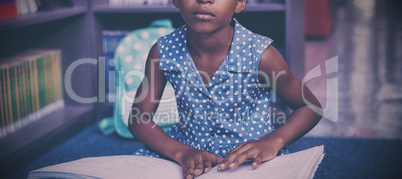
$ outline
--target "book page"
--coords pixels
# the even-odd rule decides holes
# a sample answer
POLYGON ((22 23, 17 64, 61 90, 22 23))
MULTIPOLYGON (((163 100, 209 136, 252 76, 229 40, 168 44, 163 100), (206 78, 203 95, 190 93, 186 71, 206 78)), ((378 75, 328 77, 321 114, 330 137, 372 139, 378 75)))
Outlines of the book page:
POLYGON ((313 178, 315 171, 317 168, 323 157, 323 146, 320 146, 282 156, 279 156, 269 161, 261 163, 259 167, 255 169, 251 166, 252 161, 244 163, 235 169, 234 170, 228 169, 224 171, 218 171, 216 166, 212 168, 210 172, 199 177, 197 177, 201 179, 206 178, 216 178, 227 179, 240 178, 238 179, 250 178, 251 175, 253 179, 254 178, 273 178, 277 179, 300 178, 313 178))
POLYGON ((86 158, 64 163, 42 168, 31 172, 30 173, 28 178, 52 178, 56 177, 63 178, 117 178, 121 179, 130 178, 182 178, 182 170, 180 165, 168 160, 163 159, 130 155, 123 155, 121 156, 116 156, 94 157, 86 158))
MULTIPOLYGON (((174 178, 182 178, 182 169, 180 165, 174 162, 163 159, 130 155, 93 157, 81 159, 74 161, 55 165, 32 171, 27 178, 116 178, 174 178)), ((232 170, 228 169, 224 171, 218 171, 216 166, 208 173, 202 175, 196 178, 232 178, 273 178, 278 179, 299 178, 304 179, 309 178, 313 178, 317 168, 323 158, 323 145, 283 156, 279 156, 270 161, 264 162, 256 169, 251 168, 251 162, 247 162, 232 170)))

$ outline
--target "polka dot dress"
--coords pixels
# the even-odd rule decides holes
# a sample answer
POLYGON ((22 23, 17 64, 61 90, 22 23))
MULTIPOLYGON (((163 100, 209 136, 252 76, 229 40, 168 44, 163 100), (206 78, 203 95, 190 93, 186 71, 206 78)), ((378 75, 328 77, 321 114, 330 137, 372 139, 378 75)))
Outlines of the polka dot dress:
MULTIPOLYGON (((186 33, 187 27, 183 26, 177 29, 169 35, 159 38, 157 42, 160 58, 159 69, 163 71, 167 79, 172 85, 175 91, 177 106, 179 112, 180 122, 166 132, 173 138, 192 147, 210 152, 223 157, 236 146, 240 143, 257 140, 265 136, 275 130, 271 122, 270 109, 269 103, 270 95, 268 88, 259 83, 257 73, 259 61, 263 52, 273 41, 269 38, 253 33, 242 26, 235 20, 233 20, 234 28, 234 35, 229 53, 211 79, 209 84, 205 85, 187 49, 186 33)), ((154 157, 163 157, 145 147, 136 151, 135 155, 149 156, 154 157)), ((285 148, 279 152, 279 155, 289 153, 285 148)))

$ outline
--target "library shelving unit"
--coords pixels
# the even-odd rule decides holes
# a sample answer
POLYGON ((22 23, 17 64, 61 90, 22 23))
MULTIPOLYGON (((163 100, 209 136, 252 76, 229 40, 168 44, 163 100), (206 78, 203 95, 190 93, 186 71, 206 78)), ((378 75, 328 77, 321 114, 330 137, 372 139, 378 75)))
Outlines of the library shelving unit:
MULTIPOLYGON (((62 55, 62 76, 63 78, 67 68, 77 59, 90 57, 88 33, 88 15, 89 2, 85 1, 76 0, 74 7, 34 13, 0 20, 0 60, 20 53, 32 49, 61 49, 62 55)), ((64 95, 65 107, 50 114, 13 133, 6 136, 0 139, 0 168, 1 178, 10 174, 60 143, 83 129, 94 120, 95 104, 82 104, 70 98, 63 87, 64 91, 64 95)), ((73 71, 71 83, 72 88, 77 95, 82 96, 94 96, 96 69, 95 65, 81 65, 73 71)))
MULTIPOLYGON (((178 27, 184 24, 178 10, 171 5, 167 6, 110 6, 107 0, 73 0, 74 7, 25 15, 7 19, 0 19, 0 60, 6 57, 14 55, 33 48, 43 48, 62 49, 62 62, 63 76, 70 65, 77 60, 86 58, 97 59, 103 55, 102 48, 102 30, 133 30, 146 27, 155 19, 171 19, 174 27, 178 27)), ((64 92, 65 108, 55 112, 20 130, 0 140, 0 174, 6 176, 15 171, 75 134, 89 125, 95 123, 104 117, 112 116, 113 102, 99 102, 88 104, 78 102, 68 95, 63 85, 64 92)), ((304 0, 285 0, 284 4, 249 4, 243 12, 235 16, 242 25, 255 32, 272 38, 276 47, 283 53, 291 69, 297 76, 302 77, 304 66, 304 0)), ((101 92, 98 81, 99 64, 86 63, 81 65, 73 71, 71 82, 72 89, 80 97, 99 99, 101 92)))

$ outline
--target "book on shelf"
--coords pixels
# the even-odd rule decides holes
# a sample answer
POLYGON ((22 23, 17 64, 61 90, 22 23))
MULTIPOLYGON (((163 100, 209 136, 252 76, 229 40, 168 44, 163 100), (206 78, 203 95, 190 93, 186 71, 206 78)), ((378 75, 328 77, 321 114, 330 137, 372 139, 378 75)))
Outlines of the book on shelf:
POLYGON ((16 0, 17 7, 18 13, 18 15, 23 15, 37 12, 38 8, 37 4, 35 0, 16 0))
MULTIPOLYGON (((171 161, 157 158, 129 155, 123 155, 121 156, 113 156, 93 157, 85 158, 73 161, 50 166, 35 170, 30 172, 28 178, 32 179, 37 178, 118 178, 122 179, 127 178, 183 178, 182 173, 182 169, 180 165, 171 161)), ((274 179, 281 178, 308 179, 314 177, 315 173, 325 154, 323 146, 317 146, 312 148, 282 156, 278 156, 272 160, 261 163, 259 167, 254 170, 251 166, 251 162, 246 162, 233 170, 228 169, 223 171, 217 171, 217 166, 213 167, 209 173, 203 174, 196 178, 219 178, 223 179, 242 178, 270 178, 274 179)))
POLYGON ((26 1, 24 0, 16 0, 17 4, 18 15, 24 15, 29 13, 29 7, 26 1))
POLYGON ((0 2, 0 19, 12 17, 18 16, 17 5, 16 0, 3 0, 1 1, 0 2))
POLYGON ((115 50, 120 40, 124 38, 130 31, 118 30, 113 31, 107 30, 103 30, 102 33, 103 38, 102 42, 103 50, 103 54, 105 58, 105 77, 106 81, 105 85, 106 89, 105 89, 107 101, 112 102, 114 102, 115 94, 115 78, 113 75, 115 72, 114 64, 113 62, 115 50))
POLYGON ((26 0, 28 6, 29 12, 29 13, 33 13, 37 12, 38 8, 37 4, 35 0, 26 0))
POLYGON ((31 50, 9 58, 0 60, 0 89, 1 93, 0 98, 0 113, 1 121, 0 138, 4 137, 19 130, 33 122, 55 111, 64 107, 61 71, 61 50, 52 50, 39 49, 35 50, 31 50))

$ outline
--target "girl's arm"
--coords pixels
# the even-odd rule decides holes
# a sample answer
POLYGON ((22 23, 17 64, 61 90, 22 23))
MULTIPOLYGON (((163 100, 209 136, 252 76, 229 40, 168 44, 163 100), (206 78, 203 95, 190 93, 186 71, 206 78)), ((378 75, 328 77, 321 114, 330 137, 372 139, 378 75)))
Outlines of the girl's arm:
POLYGON ((145 76, 137 91, 134 102, 132 107, 133 111, 130 115, 129 122, 129 129, 132 134, 150 148, 158 153, 174 160, 181 164, 183 168, 183 176, 192 175, 199 175, 203 172, 208 172, 212 166, 212 163, 219 163, 224 159, 208 152, 197 150, 172 138, 157 125, 152 120, 153 115, 149 114, 154 114, 158 106, 165 86, 167 82, 163 71, 159 70, 159 56, 157 48, 155 44, 151 49, 146 63, 145 76))
POLYGON ((271 77, 268 79, 262 79, 259 81, 265 81, 276 94, 280 97, 282 101, 290 107, 293 111, 284 125, 261 139, 256 141, 241 143, 227 155, 222 164, 217 168, 221 170, 228 168, 234 169, 246 160, 251 158, 254 159, 252 166, 257 167, 261 162, 273 159, 281 149, 291 144, 303 136, 313 128, 318 123, 322 116, 322 111, 319 111, 319 114, 313 111, 305 101, 309 102, 313 105, 318 106, 321 110, 321 105, 312 93, 295 75, 291 73, 285 61, 280 53, 272 46, 269 46, 264 52, 261 58, 259 66, 259 73, 264 73, 267 75, 260 75, 271 77), (304 92, 304 100, 303 96, 302 92, 304 92))
POLYGON ((173 159, 175 159, 175 151, 181 150, 178 148, 187 148, 181 143, 175 140, 174 140, 169 136, 157 125, 152 120, 152 114, 154 114, 157 108, 167 81, 166 80, 163 72, 158 69, 159 55, 155 44, 151 49, 146 62, 145 73, 144 78, 137 91, 132 108, 132 111, 129 118, 129 130, 133 135, 147 146, 161 154, 173 159))

